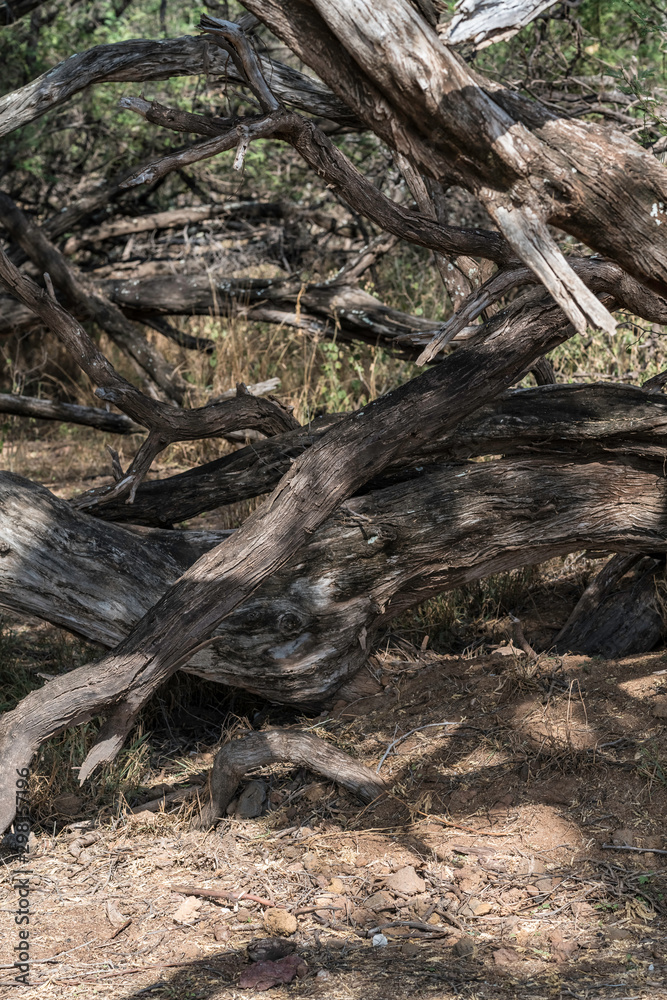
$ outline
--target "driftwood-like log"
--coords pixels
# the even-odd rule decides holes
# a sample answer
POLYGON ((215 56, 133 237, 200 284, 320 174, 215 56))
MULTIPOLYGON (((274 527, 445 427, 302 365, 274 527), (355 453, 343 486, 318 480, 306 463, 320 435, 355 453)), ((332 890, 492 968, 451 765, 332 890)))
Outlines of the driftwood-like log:
MULTIPOLYGON (((488 400, 510 387, 529 365, 572 335, 572 327, 563 323, 562 311, 543 295, 528 303, 520 297, 485 324, 483 344, 462 348, 425 373, 342 420, 337 428, 296 460, 272 494, 229 539, 200 558, 156 603, 114 652, 96 664, 88 664, 28 695, 17 708, 0 719, 0 753, 6 768, 0 775, 0 829, 4 829, 15 816, 15 798, 11 776, 17 767, 27 767, 40 743, 64 726, 80 723, 114 707, 79 773, 82 781, 99 763, 113 759, 125 741, 138 712, 161 684, 208 640, 215 628, 293 557, 340 504, 393 461, 436 435, 442 435, 488 400)), ((51 322, 61 321, 67 314, 55 316, 52 309, 47 313, 51 322)))
MULTIPOLYGON (((463 460, 484 455, 541 455, 546 450, 552 455, 583 457, 632 455, 661 461, 664 456, 664 442, 667 431, 667 397, 629 385, 591 384, 583 385, 557 385, 511 391, 461 422, 453 432, 430 440, 386 469, 385 474, 410 475, 410 469, 448 460, 463 460)), ((132 506, 113 500, 95 507, 95 515, 106 520, 164 527, 185 521, 207 511, 269 492, 289 469, 293 461, 343 418, 340 414, 317 419, 305 427, 257 443, 168 479, 145 481, 139 486, 132 506)))
POLYGON ((659 578, 664 579, 665 558, 634 553, 614 556, 590 583, 553 643, 559 652, 571 652, 603 656, 610 659, 651 651, 665 633, 665 622, 656 586, 659 578))
POLYGON ((291 730, 270 730, 251 733, 224 745, 217 754, 209 778, 209 801, 202 809, 199 825, 204 828, 212 826, 224 813, 244 775, 251 769, 277 763, 289 763, 301 766, 335 782, 358 795, 364 802, 371 802, 388 789, 383 778, 330 743, 310 733, 291 730))
MULTIPOLYGON (((394 615, 438 593, 486 576, 588 547, 620 551, 667 551, 667 482, 662 475, 662 464, 628 459, 621 461, 585 462, 562 459, 507 460, 433 467, 418 478, 347 500, 292 558, 215 628, 216 640, 193 654, 183 669, 214 681, 240 687, 277 702, 312 705, 323 702, 364 664, 370 637, 394 615)), ((34 615, 110 647, 116 646, 194 561, 222 540, 220 533, 153 530, 139 534, 76 511, 42 487, 7 473, 0 475, 0 602, 20 613, 34 615)), ((67 676, 82 685, 94 682, 98 704, 113 703, 115 676, 98 665, 80 669, 67 676)), ((49 685, 67 685, 60 677, 28 698, 42 695, 45 714, 51 711, 49 685)), ((223 548, 235 541, 231 532, 223 548)))

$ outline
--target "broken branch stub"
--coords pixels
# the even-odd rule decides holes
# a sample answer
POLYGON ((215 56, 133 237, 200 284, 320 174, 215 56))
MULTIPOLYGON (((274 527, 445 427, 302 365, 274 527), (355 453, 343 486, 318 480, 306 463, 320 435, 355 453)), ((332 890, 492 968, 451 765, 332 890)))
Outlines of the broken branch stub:
POLYGON ((278 763, 289 763, 303 767, 333 781, 356 794, 365 802, 371 802, 387 791, 387 783, 370 768, 356 760, 330 743, 310 733, 288 729, 253 732, 229 742, 217 752, 209 777, 209 801, 202 809, 198 825, 205 829, 212 826, 224 813, 244 775, 252 769, 278 763))

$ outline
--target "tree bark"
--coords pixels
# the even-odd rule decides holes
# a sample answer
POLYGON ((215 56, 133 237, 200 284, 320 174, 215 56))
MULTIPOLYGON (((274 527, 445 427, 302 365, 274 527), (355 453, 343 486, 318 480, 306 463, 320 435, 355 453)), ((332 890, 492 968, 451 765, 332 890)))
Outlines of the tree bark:
POLYGON ((658 581, 664 579, 665 559, 637 552, 627 555, 615 555, 589 585, 564 626, 554 640, 557 651, 600 655, 610 659, 651 651, 665 633, 664 613, 657 589, 658 581))
MULTIPOLYGON (((194 654, 182 669, 214 681, 240 687, 274 701, 299 705, 319 705, 364 664, 372 635, 399 613, 432 596, 477 579, 588 547, 624 552, 666 552, 667 546, 666 486, 661 463, 627 458, 620 460, 516 459, 430 467, 418 479, 400 482, 346 501, 291 559, 216 627, 214 641, 194 654)), ((43 488, 6 472, 0 477, 0 603, 22 614, 35 615, 110 648, 121 642, 187 569, 222 540, 225 533, 169 531, 132 532, 76 511, 43 488)), ((33 723, 41 711, 51 724, 58 689, 93 684, 99 708, 114 702, 117 678, 104 661, 48 683, 11 714, 33 723)))
MULTIPOLYGON (((184 36, 176 39, 158 40, 135 40, 97 46, 66 59, 23 87, 0 98, 0 137, 37 119, 48 111, 65 103, 73 96, 91 85, 106 82, 139 82, 168 79, 172 77, 208 74, 243 84, 246 80, 239 75, 232 59, 204 38, 184 36)), ((345 128, 356 130, 364 127, 354 113, 322 84, 282 63, 263 58, 262 65, 275 91, 283 100, 304 111, 335 121, 345 128)))
POLYGON ((421 172, 447 183, 460 183, 480 196, 514 250, 545 280, 553 280, 569 298, 580 294, 565 271, 556 277, 557 259, 541 268, 529 246, 535 239, 555 248, 529 217, 556 225, 612 260, 660 295, 667 295, 667 242, 662 224, 667 202, 667 169, 630 138, 596 124, 561 118, 537 102, 526 99, 471 72, 454 52, 444 47, 433 30, 405 0, 392 0, 379 6, 368 0, 314 0, 312 5, 295 0, 246 0, 245 6, 273 30, 373 131, 414 163, 421 172))
MULTIPOLYGON (((628 385, 588 384, 584 385, 555 385, 511 391, 462 421, 451 433, 434 437, 387 467, 383 474, 410 475, 410 470, 437 462, 463 460, 485 455, 530 456, 545 453, 573 458, 628 455, 661 461, 664 455, 664 436, 667 431, 667 397, 628 385)), ((336 414, 316 419, 306 427, 270 438, 165 480, 143 481, 131 506, 112 500, 95 508, 95 515, 106 520, 167 528, 224 505, 256 497, 273 489, 294 461, 344 417, 336 414)))

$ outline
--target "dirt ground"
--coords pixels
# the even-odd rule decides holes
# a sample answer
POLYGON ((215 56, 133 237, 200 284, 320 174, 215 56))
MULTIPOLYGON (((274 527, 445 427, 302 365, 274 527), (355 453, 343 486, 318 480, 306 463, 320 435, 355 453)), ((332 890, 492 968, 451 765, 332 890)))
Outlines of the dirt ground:
MULTIPOLYGON (((30 986, 16 983, 15 950, 22 861, 7 837, 0 851, 0 996, 32 998, 101 996, 113 1000, 153 997, 231 1000, 258 997, 269 973, 260 961, 270 957, 300 973, 290 982, 271 986, 269 996, 356 1000, 542 998, 667 998, 667 652, 615 661, 541 655, 536 663, 507 644, 494 654, 454 656, 423 650, 396 636, 384 642, 346 699, 316 717, 240 700, 219 713, 212 685, 177 710, 164 695, 162 744, 155 733, 131 792, 79 790, 71 774, 74 750, 69 736, 36 765, 33 834, 30 853, 30 986), (278 725, 306 727, 385 775, 392 790, 370 805, 302 768, 276 766, 245 777, 234 811, 206 834, 191 829, 217 744, 248 730, 278 725), (237 812, 253 795, 263 805, 251 819, 237 812)), ((50 482, 44 449, 23 450, 20 470, 65 496, 98 483, 74 442, 63 446, 58 483, 50 482)), ((8 620, 17 637, 13 654, 41 678, 50 676, 56 645, 62 666, 63 635, 45 624, 8 620)), ((553 598, 541 617, 565 619, 575 597, 553 598)))
MULTIPOLYGON (((278 947, 302 957, 301 976, 270 991, 276 997, 357 998, 614 998, 667 997, 667 778, 666 774, 667 656, 661 653, 611 663, 582 657, 542 658, 535 667, 513 653, 468 659, 396 650, 374 657, 356 699, 310 721, 310 727, 390 778, 391 795, 369 806, 302 769, 275 767, 261 772, 268 809, 254 820, 230 816, 206 834, 188 829, 212 751, 195 754, 186 781, 163 771, 143 791, 144 801, 164 795, 157 813, 137 803, 110 819, 76 815, 82 801, 66 794, 53 804, 53 833, 42 823, 30 852, 31 986, 20 991, 26 998, 100 995, 106 997, 251 998, 263 991, 240 986, 258 939, 278 936, 278 947), (185 787, 181 803, 165 797, 185 787)), ((12 915, 17 909, 16 857, 6 845, 0 871, 0 989, 13 993, 12 950, 18 939, 12 915)))

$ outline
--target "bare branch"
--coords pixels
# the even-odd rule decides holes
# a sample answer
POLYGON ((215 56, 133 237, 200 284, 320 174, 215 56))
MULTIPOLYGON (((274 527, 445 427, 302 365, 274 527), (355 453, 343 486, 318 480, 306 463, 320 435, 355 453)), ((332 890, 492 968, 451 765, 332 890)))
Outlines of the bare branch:
MULTIPOLYGON (((232 128, 227 127, 221 136, 184 148, 152 162, 136 172, 120 184, 121 190, 153 181, 173 171, 211 157, 228 150, 239 147, 241 143, 247 144, 254 139, 270 137, 279 130, 285 113, 281 110, 256 120, 248 119, 232 128)), ((120 106, 146 117, 151 108, 150 103, 139 98, 121 98, 120 106)))
POLYGON ((266 114, 276 111, 282 106, 271 91, 265 79, 259 59, 244 31, 239 28, 238 24, 204 14, 200 19, 200 26, 215 43, 225 49, 231 56, 238 70, 246 79, 248 84, 259 101, 262 109, 266 114))
MULTIPOLYGON (((393 235, 448 256, 479 256, 503 265, 519 260, 503 237, 491 231, 446 226, 397 204, 380 193, 322 131, 312 122, 292 113, 283 113, 280 122, 271 135, 290 143, 327 184, 334 188, 351 207, 393 235)), ((228 123, 220 124, 214 119, 179 111, 134 97, 123 99, 123 106, 152 122, 169 129, 207 135, 224 132, 225 149, 232 149, 237 143, 231 140, 228 123)), ((274 120, 273 115, 261 120, 268 122, 274 120)))
MULTIPOLYGON (((227 54, 214 50, 206 39, 186 36, 178 39, 158 40, 134 40, 99 46, 66 59, 27 85, 0 98, 0 137, 40 117, 48 111, 65 103, 73 96, 94 84, 116 81, 125 82, 139 82, 168 79, 175 76, 208 74, 243 84, 247 83, 227 54)), ((303 111, 338 122, 344 128, 356 129, 364 128, 357 117, 335 96, 315 80, 281 63, 262 57, 260 61, 266 78, 271 80, 271 88, 281 100, 303 111)))
POLYGON ((143 432, 143 427, 125 415, 111 412, 103 409, 12 394, 0 394, 0 412, 25 417, 79 424, 118 434, 128 434, 143 432))
POLYGON ((217 753, 209 778, 210 801, 202 809, 199 825, 204 828, 212 826, 224 813, 244 775, 255 768, 277 763, 290 763, 301 766, 332 780, 358 795, 364 802, 371 802, 388 789, 386 782, 365 765, 357 761, 330 743, 310 733, 289 729, 254 732, 225 744, 217 753))
POLYGON ((149 436, 135 460, 136 464, 120 483, 85 495, 79 502, 81 506, 92 506, 102 497, 125 497, 133 492, 147 469, 146 462, 149 455, 153 456, 170 442, 220 436, 229 431, 255 427, 269 434, 299 426, 294 418, 275 403, 252 396, 244 387, 239 387, 235 398, 193 410, 185 410, 149 398, 120 376, 83 329, 66 311, 31 280, 12 265, 4 253, 0 250, 0 281, 21 301, 32 309, 65 345, 82 369, 97 387, 95 395, 117 406, 138 423, 149 429, 149 436))
POLYGON ((476 0, 458 0, 454 16, 442 34, 443 40, 448 44, 453 46, 470 43, 480 50, 496 42, 510 38, 549 7, 553 5, 551 0, 476 0))
POLYGON ((106 298, 91 278, 69 264, 64 257, 43 234, 38 227, 31 223, 6 194, 0 191, 0 222, 42 272, 48 272, 50 277, 70 303, 74 303, 82 314, 92 316, 95 320, 123 350, 129 354, 146 373, 155 385, 164 391, 170 399, 181 402, 187 390, 187 385, 181 377, 167 362, 161 353, 147 341, 133 323, 127 319, 117 307, 106 298))

